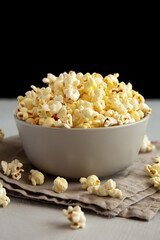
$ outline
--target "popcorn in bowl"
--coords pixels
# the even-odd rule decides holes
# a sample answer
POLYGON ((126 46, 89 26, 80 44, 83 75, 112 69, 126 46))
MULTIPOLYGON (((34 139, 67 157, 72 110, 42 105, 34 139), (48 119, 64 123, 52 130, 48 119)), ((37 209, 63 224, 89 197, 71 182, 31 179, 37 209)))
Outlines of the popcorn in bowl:
POLYGON ((50 73, 42 81, 49 86, 40 88, 31 85, 32 90, 27 92, 24 97, 19 95, 18 99, 18 104, 14 114, 18 117, 17 118, 28 123, 47 127, 70 128, 93 128, 114 126, 132 123, 140 120, 150 113, 151 113, 151 110, 146 103, 142 95, 132 89, 131 83, 126 84, 118 81, 119 74, 110 74, 104 77, 97 73, 90 74, 76 73, 73 70, 68 73, 64 72, 57 77, 50 73))

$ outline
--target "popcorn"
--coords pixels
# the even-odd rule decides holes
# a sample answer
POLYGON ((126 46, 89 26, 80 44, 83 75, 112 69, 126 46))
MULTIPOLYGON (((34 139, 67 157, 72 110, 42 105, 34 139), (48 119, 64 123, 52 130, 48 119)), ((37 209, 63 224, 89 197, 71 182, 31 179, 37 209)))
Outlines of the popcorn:
POLYGON ((148 175, 152 177, 157 176, 159 173, 160 175, 160 164, 156 164, 152 165, 152 166, 147 164, 146 166, 145 164, 145 170, 148 175))
POLYGON ((148 163, 145 167, 145 170, 148 175, 151 176, 150 181, 154 186, 156 189, 157 187, 159 191, 160 189, 160 156, 156 156, 153 160, 154 164, 152 165, 148 165, 148 163))
POLYGON ((104 127, 112 126, 117 124, 117 120, 115 118, 111 117, 106 117, 108 118, 102 119, 102 123, 104 127))
POLYGON ((87 177, 88 178, 82 177, 80 178, 80 182, 82 185, 82 189, 87 190, 87 188, 93 186, 101 184, 100 183, 100 182, 99 178, 95 175, 91 175, 87 177))
POLYGON ((17 118, 28 123, 33 124, 50 127, 81 128, 91 128, 106 127, 125 124, 129 124, 134 122, 139 121, 147 115, 151 113, 151 110, 146 103, 142 95, 132 89, 131 83, 126 84, 118 81, 119 73, 110 74, 103 78, 101 74, 95 73, 92 74, 88 73, 84 74, 80 72, 76 74, 74 71, 66 72, 62 73, 57 77, 50 73, 48 73, 46 77, 41 80, 49 86, 45 87, 39 88, 31 84, 31 91, 26 92, 25 96, 19 96, 18 99, 17 109, 14 111, 17 118))
POLYGON ((157 155, 153 160, 154 163, 159 164, 160 164, 160 156, 157 155))
POLYGON ((110 179, 107 181, 102 185, 91 186, 87 188, 87 191, 91 194, 95 194, 99 196, 109 196, 117 198, 122 198, 122 194, 121 190, 117 189, 116 186, 116 182, 111 179, 110 179))
POLYGON ((110 86, 118 86, 119 82, 117 78, 119 77, 119 74, 116 74, 112 75, 111 74, 107 75, 104 79, 104 81, 110 86))
POLYGON ((72 125, 72 115, 71 114, 67 114, 66 118, 65 118, 62 120, 63 122, 64 127, 68 128, 72 127, 73 123, 72 125))
POLYGON ((70 101, 70 100, 74 101, 78 100, 78 99, 80 95, 78 90, 76 89, 68 88, 70 89, 64 89, 64 93, 66 97, 66 101, 70 101))
POLYGON ((160 176, 160 157, 158 156, 156 156, 153 160, 154 164, 152 165, 148 165, 150 164, 145 165, 145 170, 148 175, 152 177, 160 176))
POLYGON ((71 75, 71 72, 69 76, 65 78, 64 82, 65 88, 69 88, 76 87, 80 84, 80 79, 79 81, 76 77, 76 75, 73 71, 71 75))
POLYGON ((116 98, 114 98, 110 100, 110 108, 113 109, 121 114, 125 114, 123 115, 127 114, 127 110, 120 100, 116 98))
POLYGON ((140 149, 140 152, 150 152, 154 150, 155 150, 155 144, 154 146, 145 134, 143 140, 144 141, 142 141, 140 149))
POLYGON ((5 207, 10 203, 10 199, 9 198, 6 194, 6 191, 4 187, 3 189, 3 185, 0 183, 0 206, 5 207))
POLYGON ((42 185, 44 182, 44 176, 42 172, 41 174, 41 172, 37 170, 31 169, 30 171, 31 175, 29 175, 28 179, 31 181, 32 185, 36 186, 37 185, 42 185))
POLYGON ((99 114, 95 111, 90 108, 82 108, 84 109, 80 110, 80 115, 84 122, 88 122, 89 120, 93 120, 98 117, 99 114))
POLYGON ((45 119, 45 118, 40 119, 39 121, 39 125, 41 125, 45 127, 50 127, 54 126, 55 122, 55 120, 53 118, 49 117, 45 119))
POLYGON ((26 107, 22 107, 20 112, 17 113, 17 117, 22 120, 27 120, 29 116, 28 117, 27 108, 26 107))
POLYGON ((68 186, 68 182, 66 181, 67 180, 61 177, 58 177, 54 180, 52 190, 56 192, 57 193, 61 193, 67 190, 68 186))
POLYGON ((2 167, 3 173, 7 176, 11 175, 13 179, 19 180, 21 177, 22 172, 24 172, 24 170, 20 168, 24 165, 18 160, 16 159, 14 160, 10 163, 8 163, 5 161, 1 161, 1 165, 2 167))
POLYGON ((43 81, 45 83, 49 84, 50 83, 54 83, 56 81, 57 77, 50 73, 48 73, 47 76, 47 78, 43 78, 42 82, 43 81))
POLYGON ((63 96, 61 95, 55 95, 54 100, 56 102, 63 103, 63 96))
POLYGON ((151 113, 151 110, 146 103, 142 103, 142 105, 141 103, 139 107, 141 111, 142 109, 143 113, 144 111, 145 117, 146 115, 151 113))
POLYGON ((3 134, 2 129, 0 129, 0 143, 2 141, 4 137, 4 132, 3 134))
POLYGON ((104 108, 105 108, 105 104, 104 100, 99 100, 93 103, 93 105, 94 109, 98 112, 101 113, 104 108))
POLYGON ((69 205, 68 209, 63 209, 62 211, 64 215, 64 216, 68 217, 68 219, 72 224, 71 223, 71 228, 75 229, 84 228, 86 223, 86 218, 83 211, 81 209, 78 205, 74 207, 70 206, 69 205))
POLYGON ((155 177, 150 178, 150 182, 153 184, 156 189, 157 187, 159 191, 160 189, 160 175, 155 177))

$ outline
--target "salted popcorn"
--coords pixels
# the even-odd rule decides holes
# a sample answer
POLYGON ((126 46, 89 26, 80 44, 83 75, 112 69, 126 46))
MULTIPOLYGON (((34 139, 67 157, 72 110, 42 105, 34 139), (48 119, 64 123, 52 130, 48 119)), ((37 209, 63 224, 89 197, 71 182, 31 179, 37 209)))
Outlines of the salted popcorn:
POLYGON ((95 73, 92 74, 88 73, 84 74, 80 72, 76 74, 74 71, 66 72, 62 73, 57 77, 50 73, 47 74, 47 77, 43 78, 43 83, 47 84, 47 87, 39 88, 31 84, 31 90, 26 92, 24 97, 19 95, 18 102, 15 112, 17 118, 30 124, 38 125, 46 127, 67 128, 89 128, 110 127, 112 126, 133 123, 140 120, 146 116, 146 115, 151 113, 151 110, 145 102, 145 100, 142 95, 132 89, 131 83, 126 84, 118 81, 119 74, 117 73, 108 75, 103 78, 101 74, 95 73))
POLYGON ((80 182, 82 185, 82 189, 87 190, 87 188, 93 186, 101 184, 100 183, 100 182, 99 178, 95 175, 91 175, 91 176, 86 177, 88 178, 82 177, 80 178, 80 182))
POLYGON ((2 129, 0 129, 0 143, 2 141, 4 137, 4 132, 3 134, 2 129))
POLYGON ((3 173, 7 176, 11 175, 13 179, 19 180, 21 177, 23 171, 24 173, 24 170, 20 168, 24 165, 17 159, 13 160, 12 162, 8 163, 5 161, 1 161, 1 165, 2 167, 3 173))
POLYGON ((61 193, 67 190, 68 186, 68 182, 66 181, 67 180, 61 177, 57 177, 53 182, 53 185, 52 190, 56 192, 57 193, 61 193))
POLYGON ((81 209, 78 205, 74 207, 70 206, 69 205, 68 209, 63 209, 62 211, 64 215, 64 216, 68 217, 68 219, 72 224, 71 223, 71 228, 75 229, 84 228, 86 224, 86 218, 83 211, 81 209))
POLYGON ((6 190, 0 182, 0 206, 5 207, 10 203, 10 199, 9 198, 6 194, 6 190))
POLYGON ((30 172, 31 173, 28 178, 31 182, 32 184, 32 185, 36 186, 37 185, 42 185, 44 182, 44 176, 42 172, 41 174, 41 172, 37 170, 31 169, 30 172))
POLYGON ((116 182, 111 179, 109 179, 109 180, 105 182, 105 183, 101 185, 91 186, 87 188, 87 190, 90 194, 94 194, 100 196, 109 196, 117 198, 122 198, 122 191, 116 188, 116 182))
POLYGON ((145 134, 143 140, 144 141, 142 141, 140 149, 140 152, 150 152, 154 150, 155 149, 155 145, 151 143, 151 142, 145 134))

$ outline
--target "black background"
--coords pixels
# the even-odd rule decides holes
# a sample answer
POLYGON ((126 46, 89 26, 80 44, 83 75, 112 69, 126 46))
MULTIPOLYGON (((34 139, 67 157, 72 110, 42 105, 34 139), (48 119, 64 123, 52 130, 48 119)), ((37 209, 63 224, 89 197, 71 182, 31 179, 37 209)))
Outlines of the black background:
MULTIPOLYGON (((88 6, 73 5, 68 13, 68 6, 62 5, 57 8, 55 6, 44 8, 43 3, 41 9, 39 5, 31 6, 23 5, 15 7, 15 5, 1 9, 7 14, 2 18, 1 37, 1 48, 0 57, 1 61, 0 68, 0 97, 7 98, 14 98, 20 95, 24 95, 30 88, 31 84, 41 87, 46 85, 42 83, 42 78, 51 73, 58 75, 63 72, 71 70, 84 73, 88 72, 92 73, 97 72, 104 76, 111 73, 120 73, 119 81, 123 81, 126 83, 131 82, 134 90, 138 91, 146 98, 160 98, 160 93, 159 80, 160 76, 159 69, 159 29, 156 25, 158 18, 154 9, 154 16, 148 17, 147 11, 141 11, 140 6, 132 13, 130 7, 124 8, 130 10, 122 12, 118 15, 120 9, 116 8, 107 9, 102 6, 88 6)), ((149 6, 149 13, 152 12, 151 6, 149 6)))

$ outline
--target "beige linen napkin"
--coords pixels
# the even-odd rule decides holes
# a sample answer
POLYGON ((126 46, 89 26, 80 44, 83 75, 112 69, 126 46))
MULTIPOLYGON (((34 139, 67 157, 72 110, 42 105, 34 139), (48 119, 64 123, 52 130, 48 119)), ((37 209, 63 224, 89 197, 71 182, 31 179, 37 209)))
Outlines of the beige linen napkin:
MULTIPOLYGON (((145 165, 151 163, 153 158, 160 153, 160 142, 155 142, 156 150, 150 153, 141 153, 132 165, 123 171, 111 177, 116 181, 118 188, 122 190, 123 194, 123 199, 120 199, 108 197, 101 197, 90 194, 86 191, 82 190, 80 183, 68 179, 69 183, 69 187, 66 192, 59 194, 52 191, 53 181, 56 176, 52 176, 44 173, 45 177, 45 181, 43 185, 37 186, 32 186, 30 181, 28 179, 30 169, 36 169, 28 160, 23 150, 20 140, 18 136, 14 136, 6 139, 0 143, 0 161, 3 160, 10 162, 16 158, 20 160, 23 164, 24 173, 22 173, 22 178, 18 181, 4 175, 0 165, 0 181, 7 190, 8 195, 41 201, 52 203, 67 205, 74 205, 78 204, 82 207, 92 210, 98 214, 110 217, 116 216, 127 217, 135 217, 147 220, 149 220, 157 213, 160 208, 160 193, 151 185, 148 177, 144 170, 145 165)), ((105 179, 100 182, 104 183, 105 179)))

